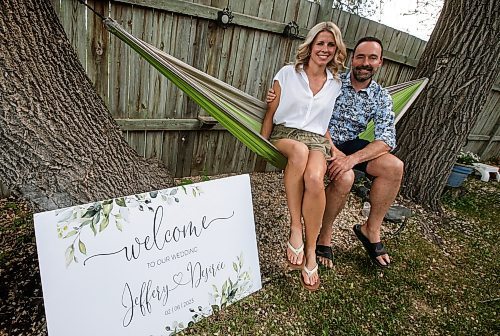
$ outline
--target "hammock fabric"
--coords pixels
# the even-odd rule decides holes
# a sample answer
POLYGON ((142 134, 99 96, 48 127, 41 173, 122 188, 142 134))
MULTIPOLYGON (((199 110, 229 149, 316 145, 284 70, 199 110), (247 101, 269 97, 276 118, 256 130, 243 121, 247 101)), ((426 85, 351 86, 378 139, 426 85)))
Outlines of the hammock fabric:
MULTIPOLYGON (((261 124, 267 108, 267 104, 238 89, 191 66, 152 46, 128 33, 124 28, 111 18, 107 18, 103 20, 107 29, 132 48, 161 73, 167 77, 170 81, 184 92, 232 134, 242 142, 250 149, 276 167, 283 169, 286 165, 287 159, 267 140, 260 135, 261 124)), ((393 99, 393 111, 397 115, 396 122, 403 115, 428 81, 426 78, 409 82, 387 87, 393 99)), ((374 123, 368 125, 367 130, 359 136, 365 139, 373 140, 374 123)))

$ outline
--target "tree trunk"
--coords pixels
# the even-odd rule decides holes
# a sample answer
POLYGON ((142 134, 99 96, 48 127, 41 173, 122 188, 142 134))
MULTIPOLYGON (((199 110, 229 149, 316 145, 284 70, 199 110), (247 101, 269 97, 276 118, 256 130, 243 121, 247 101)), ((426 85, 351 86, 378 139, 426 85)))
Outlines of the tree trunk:
POLYGON ((37 210, 47 210, 163 188, 174 185, 171 176, 159 162, 147 162, 131 149, 122 136, 121 132, 88 78, 69 42, 49 0, 0 0, 0 178, 9 189, 32 202, 37 210))
POLYGON ((435 210, 439 209, 441 195, 458 153, 463 146, 483 106, 499 70, 500 40, 499 0, 446 0, 439 19, 414 73, 414 78, 428 77, 430 81, 411 109, 399 123, 397 132, 400 137, 397 154, 406 163, 405 176, 402 189, 403 195, 435 210))

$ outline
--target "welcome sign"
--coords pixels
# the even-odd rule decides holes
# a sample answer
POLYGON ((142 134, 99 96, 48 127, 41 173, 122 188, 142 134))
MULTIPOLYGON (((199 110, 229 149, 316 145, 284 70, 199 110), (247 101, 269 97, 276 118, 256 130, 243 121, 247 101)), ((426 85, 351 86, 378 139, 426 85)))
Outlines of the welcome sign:
POLYGON ((260 289, 261 283, 255 232, 249 176, 242 175, 227 178, 124 197, 34 215, 34 221, 49 336, 83 335, 133 335, 158 336, 169 335, 260 289))

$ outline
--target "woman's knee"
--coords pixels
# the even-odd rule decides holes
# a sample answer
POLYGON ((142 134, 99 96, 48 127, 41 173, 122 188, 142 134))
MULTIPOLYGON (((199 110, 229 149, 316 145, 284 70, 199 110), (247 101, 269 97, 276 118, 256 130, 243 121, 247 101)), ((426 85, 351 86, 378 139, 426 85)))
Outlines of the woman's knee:
POLYGON ((309 151, 308 147, 304 144, 299 142, 295 142, 295 143, 287 148, 287 156, 288 164, 290 165, 304 167, 304 169, 307 164, 309 152, 309 151))
POLYGON ((304 181, 305 189, 311 192, 317 193, 320 192, 324 193, 324 179, 325 171, 327 170, 317 169, 315 170, 311 169, 307 169, 304 175, 304 181))

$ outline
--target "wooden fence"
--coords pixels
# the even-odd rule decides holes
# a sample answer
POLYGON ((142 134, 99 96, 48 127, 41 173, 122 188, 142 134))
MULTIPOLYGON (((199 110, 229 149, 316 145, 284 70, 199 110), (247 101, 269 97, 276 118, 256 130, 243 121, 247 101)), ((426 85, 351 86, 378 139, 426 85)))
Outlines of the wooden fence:
POLYGON ((492 89, 489 93, 486 103, 481 112, 469 136, 464 150, 470 151, 479 154, 482 159, 485 160, 492 158, 500 158, 500 75, 499 75, 492 89))
MULTIPOLYGON (((356 40, 368 34, 383 40, 385 61, 376 78, 384 87, 410 79, 426 42, 406 33, 358 16, 331 9, 331 1, 312 2, 305 0, 184 0, 120 0, 114 1, 86 0, 87 4, 103 15, 112 17, 134 35, 181 60, 262 100, 274 74, 286 63, 292 61, 295 51, 309 29, 318 22, 328 20, 335 22, 342 31, 348 49, 352 49, 356 40), (233 24, 225 29, 216 24, 217 12, 229 5, 234 16, 233 24), (300 27, 298 39, 284 37, 282 33, 287 24, 293 21, 300 27)), ((105 30, 100 19, 75 0, 52 0, 62 24, 84 68, 122 130, 129 144, 145 157, 155 157, 163 161, 176 177, 233 172, 238 173, 273 169, 250 151, 226 131, 216 124, 208 130, 203 122, 207 114, 125 44, 105 30)), ((498 119, 485 109, 483 127, 476 126, 471 145, 490 141, 488 148, 499 148, 493 135, 498 136, 498 119), (485 126, 491 123, 491 117, 496 123, 495 132, 485 126)), ((488 106, 499 109, 498 89, 492 96, 488 106)))
MULTIPOLYGON (((282 32, 288 22, 295 21, 300 28, 299 35, 304 36, 309 28, 316 24, 319 14, 336 22, 343 31, 348 47, 352 47, 357 39, 368 34, 379 36, 386 44, 386 64, 379 74, 380 82, 385 86, 409 79, 426 42, 407 34, 362 18, 338 11, 322 11, 319 3, 302 0, 263 0, 229 1, 230 8, 234 15, 234 24, 225 29, 216 24, 217 12, 228 4, 228 0, 182 1, 177 0, 151 1, 134 0, 104 1, 93 0, 86 3, 115 19, 134 35, 211 75, 220 79, 260 99, 264 98, 273 76, 285 63, 292 61, 295 51, 302 40, 283 37, 282 32)), ((142 155, 161 159, 175 176, 183 176, 232 172, 248 172, 256 170, 271 169, 226 131, 218 127, 205 130, 199 118, 207 115, 202 110, 125 44, 105 31, 99 19, 75 0, 55 0, 55 8, 80 60, 117 122, 121 127, 129 144, 142 155)))

